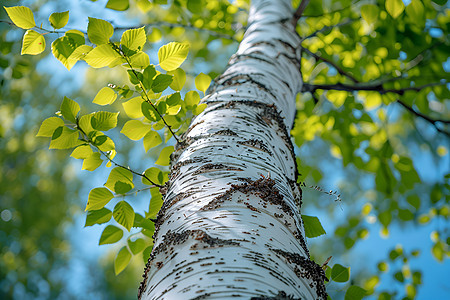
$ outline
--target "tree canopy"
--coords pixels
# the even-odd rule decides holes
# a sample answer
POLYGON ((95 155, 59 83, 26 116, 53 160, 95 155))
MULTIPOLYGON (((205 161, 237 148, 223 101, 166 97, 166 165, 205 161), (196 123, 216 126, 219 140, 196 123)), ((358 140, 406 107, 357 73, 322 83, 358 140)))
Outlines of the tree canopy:
MULTIPOLYGON (((213 79, 222 72, 242 37, 247 25, 249 1, 167 0, 111 0, 74 3, 62 1, 11 1, 5 4, 0 17, 0 68, 1 80, 0 123, 1 175, 0 294, 17 298, 24 295, 61 295, 63 283, 52 275, 59 267, 66 268, 71 255, 64 226, 84 210, 85 227, 98 226, 98 245, 113 244, 114 260, 106 266, 106 272, 118 274, 125 270, 131 261, 141 270, 152 249, 153 221, 162 204, 160 189, 168 179, 170 155, 192 119, 207 107, 201 101, 213 79), (44 151, 45 139, 51 148, 64 151, 44 151)), ((303 220, 314 260, 325 268, 330 282, 326 285, 331 298, 361 299, 361 295, 373 295, 377 299, 414 299, 437 278, 424 261, 436 265, 446 263, 450 238, 448 229, 450 162, 448 153, 450 132, 449 89, 449 11, 447 0, 318 1, 312 0, 298 18, 297 31, 303 40, 297 49, 302 52, 301 69, 304 85, 298 96, 295 123, 291 133, 301 174, 298 181, 303 188, 303 220), (417 237, 402 245, 402 236, 417 237)), ((124 278, 120 277, 104 280, 117 283, 124 278)), ((293 12, 302 5, 293 0, 293 12)))

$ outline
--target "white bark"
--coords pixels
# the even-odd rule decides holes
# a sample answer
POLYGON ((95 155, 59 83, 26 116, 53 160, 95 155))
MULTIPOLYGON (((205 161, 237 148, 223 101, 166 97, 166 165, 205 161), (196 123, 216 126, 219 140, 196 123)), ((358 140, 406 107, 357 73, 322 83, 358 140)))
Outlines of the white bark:
POLYGON ((140 291, 140 299, 209 299, 239 297, 247 299, 287 295, 303 299, 319 299, 325 297, 324 274, 320 267, 309 259, 299 210, 301 191, 296 183, 297 173, 293 149, 289 134, 295 113, 295 97, 301 86, 299 38, 289 20, 292 16, 291 0, 267 1, 252 1, 248 29, 236 54, 232 57, 225 73, 217 80, 211 93, 202 100, 208 104, 208 108, 194 120, 172 157, 171 176, 163 207, 158 217, 154 249, 147 265, 140 291))

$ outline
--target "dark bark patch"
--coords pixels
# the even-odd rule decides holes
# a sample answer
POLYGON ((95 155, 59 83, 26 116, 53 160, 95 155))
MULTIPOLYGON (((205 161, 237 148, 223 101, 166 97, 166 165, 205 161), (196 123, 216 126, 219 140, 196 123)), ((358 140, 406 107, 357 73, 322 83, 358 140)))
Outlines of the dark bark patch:
POLYGON ((270 155, 273 155, 272 151, 270 151, 266 145, 262 140, 256 139, 250 139, 248 140, 243 141, 239 141, 236 143, 243 145, 249 146, 257 149, 267 153, 270 155))
POLYGON ((236 171, 243 171, 243 169, 231 166, 229 166, 222 164, 215 164, 210 163, 203 165, 193 172, 193 175, 197 175, 208 172, 217 170, 236 171))
POLYGON ((290 263, 295 265, 294 271, 299 278, 304 278, 312 280, 310 287, 316 289, 317 294, 320 299, 327 299, 327 295, 325 286, 324 281, 328 280, 323 269, 317 264, 313 261, 308 258, 301 256, 297 253, 288 252, 280 249, 272 249, 272 251, 279 255, 283 257, 290 263))

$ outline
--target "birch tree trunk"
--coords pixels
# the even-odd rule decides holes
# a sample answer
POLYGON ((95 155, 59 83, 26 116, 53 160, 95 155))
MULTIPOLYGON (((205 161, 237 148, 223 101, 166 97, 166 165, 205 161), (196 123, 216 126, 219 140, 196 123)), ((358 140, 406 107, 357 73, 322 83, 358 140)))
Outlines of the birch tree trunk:
POLYGON ((216 81, 211 93, 202 100, 209 107, 194 120, 173 154, 170 180, 166 191, 164 204, 157 218, 154 248, 145 270, 139 293, 139 299, 227 299, 233 297, 267 299, 278 295, 278 300, 288 296, 304 299, 326 299, 323 269, 310 260, 300 215, 301 191, 296 182, 298 173, 289 133, 295 114, 295 97, 301 86, 299 39, 290 21, 293 14, 290 0, 254 0, 251 6, 247 32, 236 53, 231 59, 226 71, 216 81))

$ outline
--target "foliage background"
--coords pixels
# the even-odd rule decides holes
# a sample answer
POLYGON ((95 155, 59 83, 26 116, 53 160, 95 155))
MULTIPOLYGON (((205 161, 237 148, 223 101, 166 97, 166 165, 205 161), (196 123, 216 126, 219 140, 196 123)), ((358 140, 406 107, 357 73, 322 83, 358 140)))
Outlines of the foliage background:
MULTIPOLYGON (((314 56, 316 52, 335 63, 362 82, 385 81, 384 89, 399 89, 433 83, 440 84, 395 96, 376 92, 317 91, 299 96, 297 122, 292 132, 303 180, 307 186, 319 186, 321 190, 339 190, 340 199, 310 187, 304 188, 304 214, 318 216, 328 234, 308 241, 318 264, 332 256, 329 266, 338 263, 351 267, 351 281, 374 293, 373 299, 400 299, 406 296, 421 299, 440 298, 449 292, 448 276, 449 210, 449 137, 435 129, 448 130, 448 126, 441 122, 433 125, 405 109, 396 99, 403 101, 418 112, 436 119, 450 119, 448 82, 449 74, 449 9, 446 1, 420 1, 422 9, 412 11, 408 6, 395 18, 386 10, 385 1, 316 1, 312 0, 299 24, 299 33, 306 38, 302 45, 314 54, 305 53, 302 61, 304 78, 308 84, 355 84, 335 68, 314 56)), ((0 23, 0 72, 1 76, 0 117, 0 160, 2 168, 0 175, 0 297, 7 299, 35 298, 39 299, 74 298, 134 299, 143 268, 143 259, 134 257, 130 266, 116 278, 112 262, 120 246, 97 246, 103 224, 83 229, 85 216, 83 212, 89 190, 105 183, 108 170, 103 167, 93 172, 80 171, 81 164, 63 151, 47 151, 48 141, 35 137, 41 121, 57 112, 64 95, 77 100, 87 113, 99 108, 91 103, 97 91, 108 83, 127 84, 127 74, 119 69, 91 69, 79 62, 69 73, 49 52, 50 42, 59 35, 48 34, 46 52, 38 56, 19 56, 23 31, 5 23, 0 23)), ((152 24, 147 29, 154 41, 146 50, 152 62, 157 61, 156 51, 162 44, 174 40, 191 42, 191 51, 182 68, 188 73, 188 87, 193 88, 193 79, 200 72, 220 75, 242 35, 248 3, 236 0, 233 6, 221 1, 200 11, 188 6, 186 1, 174 1, 180 5, 154 5, 146 14, 135 0, 126 12, 104 9, 106 1, 6 1, 5 6, 24 5, 32 8, 38 23, 48 27, 47 16, 56 11, 70 10, 69 28, 85 29, 88 16, 110 20, 116 28, 152 24)), ((159 148, 148 154, 116 132, 113 137, 120 150, 118 160, 143 171, 156 159, 159 148)), ((129 199, 135 209, 145 209, 150 195, 141 193, 129 199)), ((333 282, 328 284, 330 295, 336 299, 342 297, 346 284, 333 282)), ((0 20, 9 20, 2 8, 0 20)), ((119 111, 123 108, 118 104, 111 109, 119 111)), ((122 112, 118 124, 125 124, 122 112)), ((406 6, 417 2, 403 1, 406 6)))

